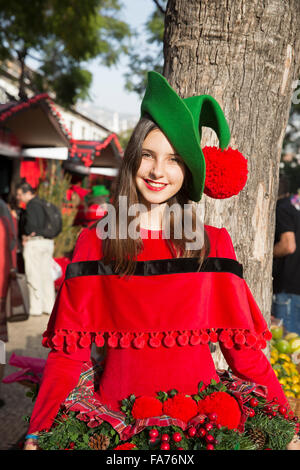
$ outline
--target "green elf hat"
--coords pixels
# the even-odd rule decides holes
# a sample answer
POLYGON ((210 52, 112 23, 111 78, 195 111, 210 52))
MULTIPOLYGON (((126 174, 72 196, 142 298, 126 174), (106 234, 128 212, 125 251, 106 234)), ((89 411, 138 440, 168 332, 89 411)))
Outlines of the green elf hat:
POLYGON ((92 188, 92 195, 96 197, 99 196, 109 195, 110 193, 108 189, 103 185, 94 185, 92 188))
POLYGON ((190 199, 197 202, 201 199, 203 192, 213 198, 221 199, 230 197, 240 192, 246 184, 247 178, 247 161, 239 151, 231 149, 223 150, 228 146, 230 139, 230 130, 222 109, 216 100, 211 95, 202 95, 181 99, 162 74, 152 71, 148 73, 148 82, 146 91, 141 104, 141 117, 149 115, 167 137, 192 173, 192 182, 189 195, 190 199), (202 126, 209 127, 215 131, 219 139, 220 149, 213 147, 207 147, 201 148, 201 136, 202 126))

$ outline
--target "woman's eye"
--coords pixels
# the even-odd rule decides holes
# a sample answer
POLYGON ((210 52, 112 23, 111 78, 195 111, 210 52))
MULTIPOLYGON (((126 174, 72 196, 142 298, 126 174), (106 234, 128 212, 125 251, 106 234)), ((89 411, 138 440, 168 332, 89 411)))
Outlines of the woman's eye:
POLYGON ((142 157, 152 157, 152 155, 148 153, 142 153, 142 157))

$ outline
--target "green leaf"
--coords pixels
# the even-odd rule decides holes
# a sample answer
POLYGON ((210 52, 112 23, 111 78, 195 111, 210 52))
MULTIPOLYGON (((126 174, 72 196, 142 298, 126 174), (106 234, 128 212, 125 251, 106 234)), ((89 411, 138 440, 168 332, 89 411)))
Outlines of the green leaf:
POLYGON ((198 393, 202 392, 201 391, 202 386, 203 388, 204 383, 202 380, 198 385, 198 393))

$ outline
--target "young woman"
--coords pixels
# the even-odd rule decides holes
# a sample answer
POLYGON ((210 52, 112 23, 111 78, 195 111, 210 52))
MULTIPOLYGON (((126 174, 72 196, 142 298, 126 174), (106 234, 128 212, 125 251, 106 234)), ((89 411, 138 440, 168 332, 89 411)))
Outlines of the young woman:
MULTIPOLYGON (((205 179, 205 161, 200 145, 201 125, 208 125, 216 130, 222 148, 228 145, 230 133, 222 111, 212 97, 202 96, 181 100, 165 79, 155 72, 150 72, 147 91, 142 104, 142 116, 133 133, 125 152, 113 205, 100 223, 81 232, 74 251, 73 259, 56 301, 44 338, 44 345, 51 348, 46 365, 42 382, 32 415, 25 449, 39 448, 36 437, 39 431, 50 428, 61 405, 76 386, 84 363, 89 362, 92 341, 99 347, 106 345, 106 356, 99 386, 85 403, 74 405, 73 410, 93 411, 95 417, 99 408, 119 412, 121 400, 131 395, 152 395, 161 390, 175 389, 188 394, 196 394, 200 380, 207 386, 213 379, 219 381, 210 352, 209 341, 219 341, 223 353, 232 371, 240 378, 268 386, 268 400, 277 397, 280 404, 288 406, 287 400, 270 364, 262 351, 270 337, 266 324, 244 280, 227 229, 201 225, 195 206, 188 203, 200 200, 205 186, 206 192, 223 198, 226 184, 216 184, 215 178, 209 188, 205 179), (176 210, 167 212, 172 205, 176 210), (136 213, 137 204, 142 204, 136 213)), ((232 195, 237 190, 232 182, 232 195)))

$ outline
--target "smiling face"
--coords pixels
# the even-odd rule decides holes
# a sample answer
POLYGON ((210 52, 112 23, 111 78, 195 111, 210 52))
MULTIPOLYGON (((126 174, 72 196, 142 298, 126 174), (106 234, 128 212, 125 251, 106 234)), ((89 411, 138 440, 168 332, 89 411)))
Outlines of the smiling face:
POLYGON ((183 161, 164 134, 158 129, 153 129, 145 139, 142 146, 142 157, 140 165, 135 178, 137 188, 141 196, 142 202, 150 204, 159 204, 165 202, 177 193, 180 189, 183 183, 185 174, 185 166, 183 161))

